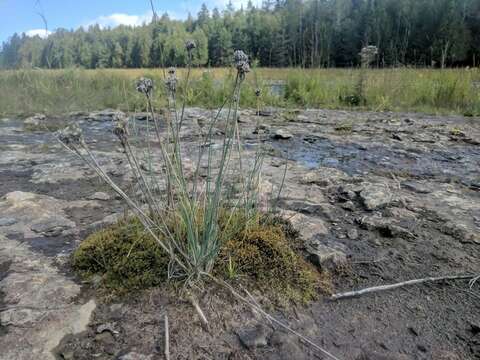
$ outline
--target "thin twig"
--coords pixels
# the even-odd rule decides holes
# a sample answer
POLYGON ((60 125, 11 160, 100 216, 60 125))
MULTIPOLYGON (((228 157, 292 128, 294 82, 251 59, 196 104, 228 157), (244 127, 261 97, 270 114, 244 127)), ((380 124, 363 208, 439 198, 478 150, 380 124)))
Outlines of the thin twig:
POLYGON ((470 289, 472 289, 476 282, 480 279, 480 275, 479 275, 475 277, 471 280, 470 279, 469 285, 470 289))
POLYGON ((434 277, 430 277, 410 280, 393 284, 371 287, 359 290, 342 293, 338 293, 331 296, 330 300, 336 300, 348 298, 355 297, 370 293, 384 291, 398 288, 400 287, 414 285, 427 282, 436 282, 446 280, 450 280, 471 279, 476 277, 476 275, 449 275, 451 276, 434 277))
MULTIPOLYGON (((44 24, 45 33, 45 37, 48 37, 49 33, 48 28, 48 23, 45 15, 44 12, 42 4, 40 0, 37 0, 35 4, 35 6, 38 6, 39 10, 40 11, 36 11, 36 13, 42 20, 44 24)), ((49 56, 50 58, 50 54, 48 51, 45 57, 47 64, 47 66, 50 70, 51 66, 50 61, 49 56)))
MULTIPOLYGON (((260 308, 261 307, 260 305, 249 291, 240 285, 240 286, 245 293, 247 294, 250 299, 256 306, 260 308)), ((273 324, 271 320, 267 318, 268 321, 270 325, 274 325, 273 324)))
POLYGON ((165 356, 165 360, 170 360, 170 356, 169 337, 169 325, 168 316, 166 313, 164 317, 165 331, 165 350, 164 352, 165 356))
POLYGON ((197 300, 196 299, 192 294, 189 294, 189 299, 194 308, 198 314, 201 322, 204 327, 207 328, 208 326, 208 321, 204 313, 200 307, 197 300))

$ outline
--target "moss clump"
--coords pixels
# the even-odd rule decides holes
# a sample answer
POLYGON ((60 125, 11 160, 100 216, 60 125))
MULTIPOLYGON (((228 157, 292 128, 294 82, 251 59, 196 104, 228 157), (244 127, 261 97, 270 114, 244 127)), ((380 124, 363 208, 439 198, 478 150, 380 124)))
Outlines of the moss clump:
MULTIPOLYGON (((305 261, 298 252, 301 246, 297 232, 288 221, 275 217, 263 216, 248 218, 242 213, 231 216, 220 215, 221 242, 220 255, 214 269, 216 276, 232 279, 247 280, 246 286, 260 289, 273 299, 282 302, 306 303, 316 297, 318 288, 321 283, 321 276, 313 266, 305 261)), ((102 288, 109 294, 120 295, 132 290, 143 289, 160 285, 166 281, 169 258, 150 235, 146 233, 141 223, 136 219, 128 219, 93 234, 83 241, 73 255, 73 267, 84 276, 100 275, 102 288)), ((171 231, 183 231, 172 226, 171 231)))
POLYGON ((225 273, 230 276, 233 270, 238 277, 246 276, 270 295, 274 295, 276 300, 291 301, 298 303, 306 303, 316 298, 321 280, 320 275, 316 269, 294 250, 297 246, 295 242, 297 238, 294 230, 287 223, 275 218, 264 218, 255 225, 249 227, 225 243, 221 249, 222 261, 218 266, 223 266, 225 273))
POLYGON ((161 249, 152 237, 146 233, 141 223, 136 219, 123 220, 112 226, 94 233, 82 242, 73 255, 73 267, 84 276, 101 275, 103 286, 111 292, 122 293, 130 290, 141 289, 160 285, 165 281, 166 277, 169 258, 161 249))

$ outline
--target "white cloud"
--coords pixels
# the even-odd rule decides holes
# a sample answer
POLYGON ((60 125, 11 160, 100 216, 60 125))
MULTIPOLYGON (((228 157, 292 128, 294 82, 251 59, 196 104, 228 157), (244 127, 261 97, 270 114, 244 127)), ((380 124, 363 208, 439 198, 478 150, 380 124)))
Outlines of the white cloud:
POLYGON ((131 15, 123 13, 115 13, 108 15, 104 16, 100 16, 92 21, 88 22, 86 25, 87 26, 98 24, 102 28, 112 27, 112 28, 120 25, 135 26, 139 26, 146 22, 148 23, 152 18, 152 14, 153 13, 149 12, 143 15, 131 15))
MULTIPOLYGON (((231 0, 232 3, 235 9, 239 9, 243 6, 244 10, 245 9, 249 1, 250 0, 231 0)), ((229 4, 230 0, 213 0, 213 5, 218 7, 221 9, 225 8, 228 4, 229 4)), ((256 6, 260 3, 258 0, 252 0, 252 4, 256 6)))
MULTIPOLYGON (((148 11, 148 12, 142 15, 132 15, 124 13, 115 13, 108 15, 100 16, 93 20, 85 23, 84 27, 88 27, 97 24, 102 28, 113 28, 121 25, 132 26, 134 27, 143 25, 145 23, 149 23, 152 19, 153 15, 152 11, 148 11)), ((158 16, 162 16, 166 12, 171 19, 180 20, 186 19, 188 15, 188 11, 184 10, 177 11, 162 11, 162 9, 156 9, 158 16)))
POLYGON ((25 35, 29 37, 40 36, 38 37, 45 38, 52 34, 52 31, 49 31, 45 29, 33 29, 25 32, 25 35))

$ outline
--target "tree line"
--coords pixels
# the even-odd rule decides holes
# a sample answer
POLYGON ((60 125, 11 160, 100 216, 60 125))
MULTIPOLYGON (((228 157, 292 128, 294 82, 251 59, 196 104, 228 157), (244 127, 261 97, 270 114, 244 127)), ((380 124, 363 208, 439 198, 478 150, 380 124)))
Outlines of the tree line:
POLYGON ((138 27, 121 26, 103 29, 97 25, 75 30, 58 29, 47 38, 29 37, 24 34, 14 34, 3 44, 0 54, 0 67, 5 68, 67 68, 71 67, 94 68, 130 68, 176 66, 185 66, 187 61, 185 42, 192 38, 197 44, 192 61, 199 66, 229 66, 234 49, 243 49, 258 65, 266 67, 336 67, 357 66, 360 60, 358 55, 363 46, 374 45, 379 49, 375 62, 377 66, 476 66, 480 60, 480 0, 266 0, 258 8, 249 3, 245 8, 235 9, 231 3, 221 12, 217 7, 210 11, 205 4, 194 19, 190 14, 186 20, 172 20, 166 14, 138 27))

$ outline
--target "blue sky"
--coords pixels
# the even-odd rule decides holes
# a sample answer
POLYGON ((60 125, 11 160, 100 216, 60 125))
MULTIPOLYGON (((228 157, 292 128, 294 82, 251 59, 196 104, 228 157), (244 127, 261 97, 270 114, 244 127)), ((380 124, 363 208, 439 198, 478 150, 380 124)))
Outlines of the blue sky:
MULTIPOLYGON (((0 0, 0 43, 6 40, 15 32, 21 33, 45 35, 43 22, 38 13, 43 13, 48 23, 50 32, 60 27, 70 29, 97 23, 103 26, 115 26, 120 24, 135 25, 140 24, 144 21, 151 18, 150 0, 0 0)), ((161 14, 167 11, 172 18, 185 18, 189 12, 196 15, 202 3, 206 3, 210 10, 214 7, 223 8, 229 0, 154 0, 156 11, 161 14)), ((248 2, 248 0, 232 0, 233 4, 237 7, 248 2)), ((256 4, 255 0, 251 2, 256 4)))

